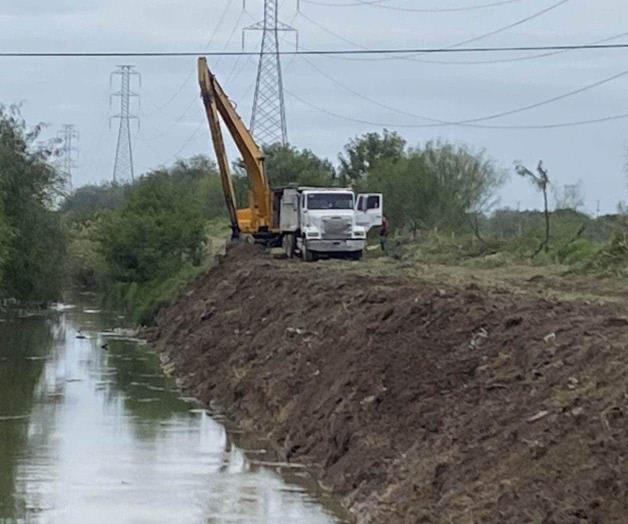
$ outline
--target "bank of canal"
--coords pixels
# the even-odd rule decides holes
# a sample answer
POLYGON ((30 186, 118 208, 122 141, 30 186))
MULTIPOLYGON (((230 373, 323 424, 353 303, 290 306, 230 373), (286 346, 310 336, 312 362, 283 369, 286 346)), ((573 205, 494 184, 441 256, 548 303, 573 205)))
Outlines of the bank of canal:
POLYGON ((162 375, 156 356, 141 342, 124 335, 122 318, 80 306, 49 313, 13 315, 0 320, 0 522, 127 523, 230 523, 243 522, 319 524, 342 522, 327 497, 312 490, 306 471, 279 463, 253 438, 227 430, 218 416, 213 417, 179 394, 174 384, 162 375))

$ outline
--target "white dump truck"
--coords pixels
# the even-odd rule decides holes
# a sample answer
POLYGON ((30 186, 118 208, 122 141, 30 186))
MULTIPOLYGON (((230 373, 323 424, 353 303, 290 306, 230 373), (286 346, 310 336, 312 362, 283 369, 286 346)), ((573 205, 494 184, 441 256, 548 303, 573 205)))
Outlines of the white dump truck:
POLYGON ((304 260, 311 261, 321 257, 340 256, 360 260, 366 246, 367 235, 371 228, 382 225, 383 215, 383 199, 381 194, 356 194, 349 188, 290 187, 274 190, 274 210, 279 214, 278 218, 285 254, 290 257, 300 254, 304 260))
POLYGON ((242 235, 250 235, 256 242, 275 247, 282 245, 288 258, 299 255, 308 262, 320 257, 339 256, 356 259, 361 258, 366 245, 367 234, 373 227, 382 225, 383 215, 383 199, 381 194, 355 194, 352 189, 329 187, 287 187, 272 189, 266 174, 264 153, 238 114, 235 107, 209 69, 205 58, 201 57, 198 62, 200 88, 212 137, 234 242, 242 235), (238 208, 235 191, 222 133, 220 116, 224 122, 242 156, 249 182, 248 207, 238 208))

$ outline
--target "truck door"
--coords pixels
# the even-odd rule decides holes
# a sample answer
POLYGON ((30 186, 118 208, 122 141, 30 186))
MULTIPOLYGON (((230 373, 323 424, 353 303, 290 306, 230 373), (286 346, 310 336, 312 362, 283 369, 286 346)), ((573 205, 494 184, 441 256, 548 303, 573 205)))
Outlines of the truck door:
POLYGON ((357 199, 356 210, 356 221, 357 225, 365 227, 368 232, 371 228, 381 226, 383 219, 383 194, 359 194, 357 199))

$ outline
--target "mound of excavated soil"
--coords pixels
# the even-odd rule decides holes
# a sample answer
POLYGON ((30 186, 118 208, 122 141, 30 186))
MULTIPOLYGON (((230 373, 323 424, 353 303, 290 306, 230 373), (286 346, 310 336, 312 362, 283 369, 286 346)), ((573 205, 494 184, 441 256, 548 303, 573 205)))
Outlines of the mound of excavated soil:
POLYGON ((290 460, 312 464, 324 485, 335 491, 361 522, 516 522, 627 522, 628 518, 628 323, 616 309, 582 304, 552 302, 495 290, 425 286, 418 282, 358 276, 349 262, 344 266, 272 260, 249 245, 232 249, 220 266, 198 279, 178 301, 161 312, 153 337, 155 346, 169 357, 185 387, 206 403, 214 401, 243 426, 266 434, 290 460))

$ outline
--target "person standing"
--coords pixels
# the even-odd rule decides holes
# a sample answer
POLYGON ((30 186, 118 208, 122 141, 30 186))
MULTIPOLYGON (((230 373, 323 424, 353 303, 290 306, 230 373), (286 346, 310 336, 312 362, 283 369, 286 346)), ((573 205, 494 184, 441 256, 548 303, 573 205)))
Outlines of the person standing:
POLYGON ((382 225, 380 229, 380 245, 383 252, 387 255, 387 247, 389 231, 389 222, 387 216, 383 215, 382 221, 382 225))

